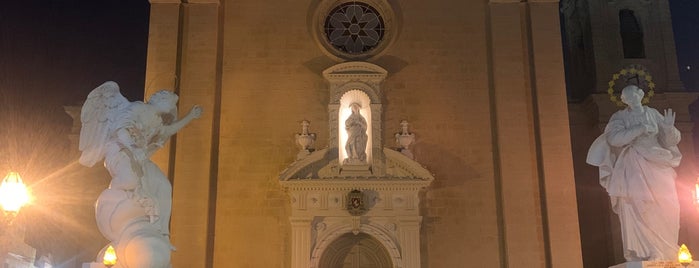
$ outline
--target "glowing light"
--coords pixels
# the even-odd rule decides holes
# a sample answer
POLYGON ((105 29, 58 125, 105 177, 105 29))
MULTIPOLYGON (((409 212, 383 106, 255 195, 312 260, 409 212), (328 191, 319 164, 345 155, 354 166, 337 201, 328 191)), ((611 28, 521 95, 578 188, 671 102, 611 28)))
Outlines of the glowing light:
POLYGON ((117 261, 117 258, 115 250, 112 245, 109 245, 105 251, 103 258, 103 264, 108 267, 110 267, 116 265, 117 261))
POLYGON ((678 252, 678 261, 683 265, 686 267, 693 261, 692 258, 690 251, 688 249, 685 244, 682 244, 678 252))
POLYGON ((338 121, 338 153, 340 164, 348 157, 345 148, 348 137, 348 133, 345 129, 345 120, 351 115, 352 111, 350 107, 350 103, 358 103, 361 107, 359 113, 364 117, 367 122, 367 131, 368 139, 365 153, 367 157, 366 159, 368 163, 371 163, 372 155, 372 131, 371 104, 369 96, 361 90, 355 89, 347 92, 341 97, 338 121))
POLYGON ((17 172, 9 172, 0 185, 0 205, 5 212, 14 213, 18 213, 21 208, 30 202, 30 197, 29 192, 26 186, 23 182, 20 176, 17 172))

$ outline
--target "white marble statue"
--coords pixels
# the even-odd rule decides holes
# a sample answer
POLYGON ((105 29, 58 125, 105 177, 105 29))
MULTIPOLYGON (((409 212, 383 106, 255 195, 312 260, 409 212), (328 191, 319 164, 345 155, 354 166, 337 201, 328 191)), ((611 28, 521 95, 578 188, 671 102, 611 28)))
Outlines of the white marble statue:
POLYGON ((367 130, 367 122, 364 117, 360 113, 361 104, 355 103, 350 103, 351 115, 345 120, 345 127, 348 137, 345 147, 347 158, 343 161, 347 164, 353 164, 366 163, 366 148, 368 139, 367 130))
POLYGON ((681 158, 677 145, 681 139, 679 130, 674 127, 675 113, 670 109, 661 114, 657 110, 640 104, 645 92, 640 88, 630 85, 622 90, 621 99, 628 107, 613 114, 603 133, 592 145, 588 153, 587 163, 599 167, 601 185, 606 189, 610 197, 613 210, 620 219, 624 253, 626 261, 659 260, 674 260, 678 251, 679 205, 675 185, 676 174, 673 168, 679 165, 681 158))
POLYGON ((104 159, 104 165, 109 172, 112 178, 109 188, 103 191, 96 202, 96 217, 98 228, 117 250, 118 267, 131 268, 146 268, 169 267, 170 252, 172 248, 169 241, 169 224, 171 209, 171 186, 166 176, 149 158, 156 151, 173 135, 193 119, 200 117, 202 109, 197 105, 181 120, 177 119, 177 95, 169 91, 159 91, 153 94, 147 103, 138 101, 130 102, 122 96, 116 83, 109 81, 94 89, 88 96, 81 110, 82 125, 79 146, 81 152, 80 163, 89 167, 104 159))

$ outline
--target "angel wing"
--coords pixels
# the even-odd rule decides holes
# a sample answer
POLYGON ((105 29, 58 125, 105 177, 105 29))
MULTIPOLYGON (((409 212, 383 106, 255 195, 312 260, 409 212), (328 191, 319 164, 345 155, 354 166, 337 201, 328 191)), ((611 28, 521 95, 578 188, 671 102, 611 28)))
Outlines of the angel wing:
POLYGON ((80 132, 79 149, 82 153, 79 160, 80 164, 90 167, 104 158, 104 152, 106 143, 113 130, 114 122, 119 113, 130 105, 130 102, 120 93, 118 84, 112 81, 108 81, 91 91, 82 107, 81 114, 82 127, 80 132))

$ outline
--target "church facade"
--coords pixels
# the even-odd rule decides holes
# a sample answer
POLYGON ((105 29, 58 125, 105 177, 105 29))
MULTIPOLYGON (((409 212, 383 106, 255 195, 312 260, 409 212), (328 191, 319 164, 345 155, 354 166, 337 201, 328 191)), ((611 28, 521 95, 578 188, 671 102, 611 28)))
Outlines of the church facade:
POLYGON ((202 118, 181 131, 155 158, 173 182, 172 242, 177 248, 172 257, 174 267, 583 267, 569 127, 558 1, 541 0, 439 1, 410 1, 376 0, 352 1, 151 0, 150 30, 146 82, 146 96, 159 89, 175 89, 183 108, 199 103, 205 110, 202 118), (355 110, 362 115, 367 126, 366 149, 353 161, 349 117, 355 110), (300 141, 313 134, 312 146, 300 141))

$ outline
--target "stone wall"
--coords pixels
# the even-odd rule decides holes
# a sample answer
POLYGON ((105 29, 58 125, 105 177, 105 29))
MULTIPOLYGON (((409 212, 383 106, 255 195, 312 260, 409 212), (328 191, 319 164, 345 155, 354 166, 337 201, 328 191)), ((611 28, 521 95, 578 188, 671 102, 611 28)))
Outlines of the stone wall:
MULTIPOLYGON (((384 146, 393 147, 393 134, 399 130, 401 120, 407 119, 418 139, 413 148, 416 159, 435 175, 433 185, 422 194, 422 267, 582 267, 566 108, 557 1, 429 1, 388 1, 396 14, 397 38, 380 56, 367 60, 384 68, 390 73, 384 85, 384 146)), ((297 150, 292 134, 299 132, 299 122, 304 119, 311 121, 311 131, 318 134, 316 148, 328 147, 327 87, 320 73, 337 62, 327 56, 313 38, 310 25, 317 1, 152 1, 147 80, 148 90, 172 86, 181 94, 180 108, 197 103, 204 107, 205 115, 178 134, 168 153, 160 156, 159 163, 169 168, 174 187, 172 238, 177 250, 173 255, 174 267, 290 267, 289 197, 281 190, 277 175, 295 159, 297 150)))

